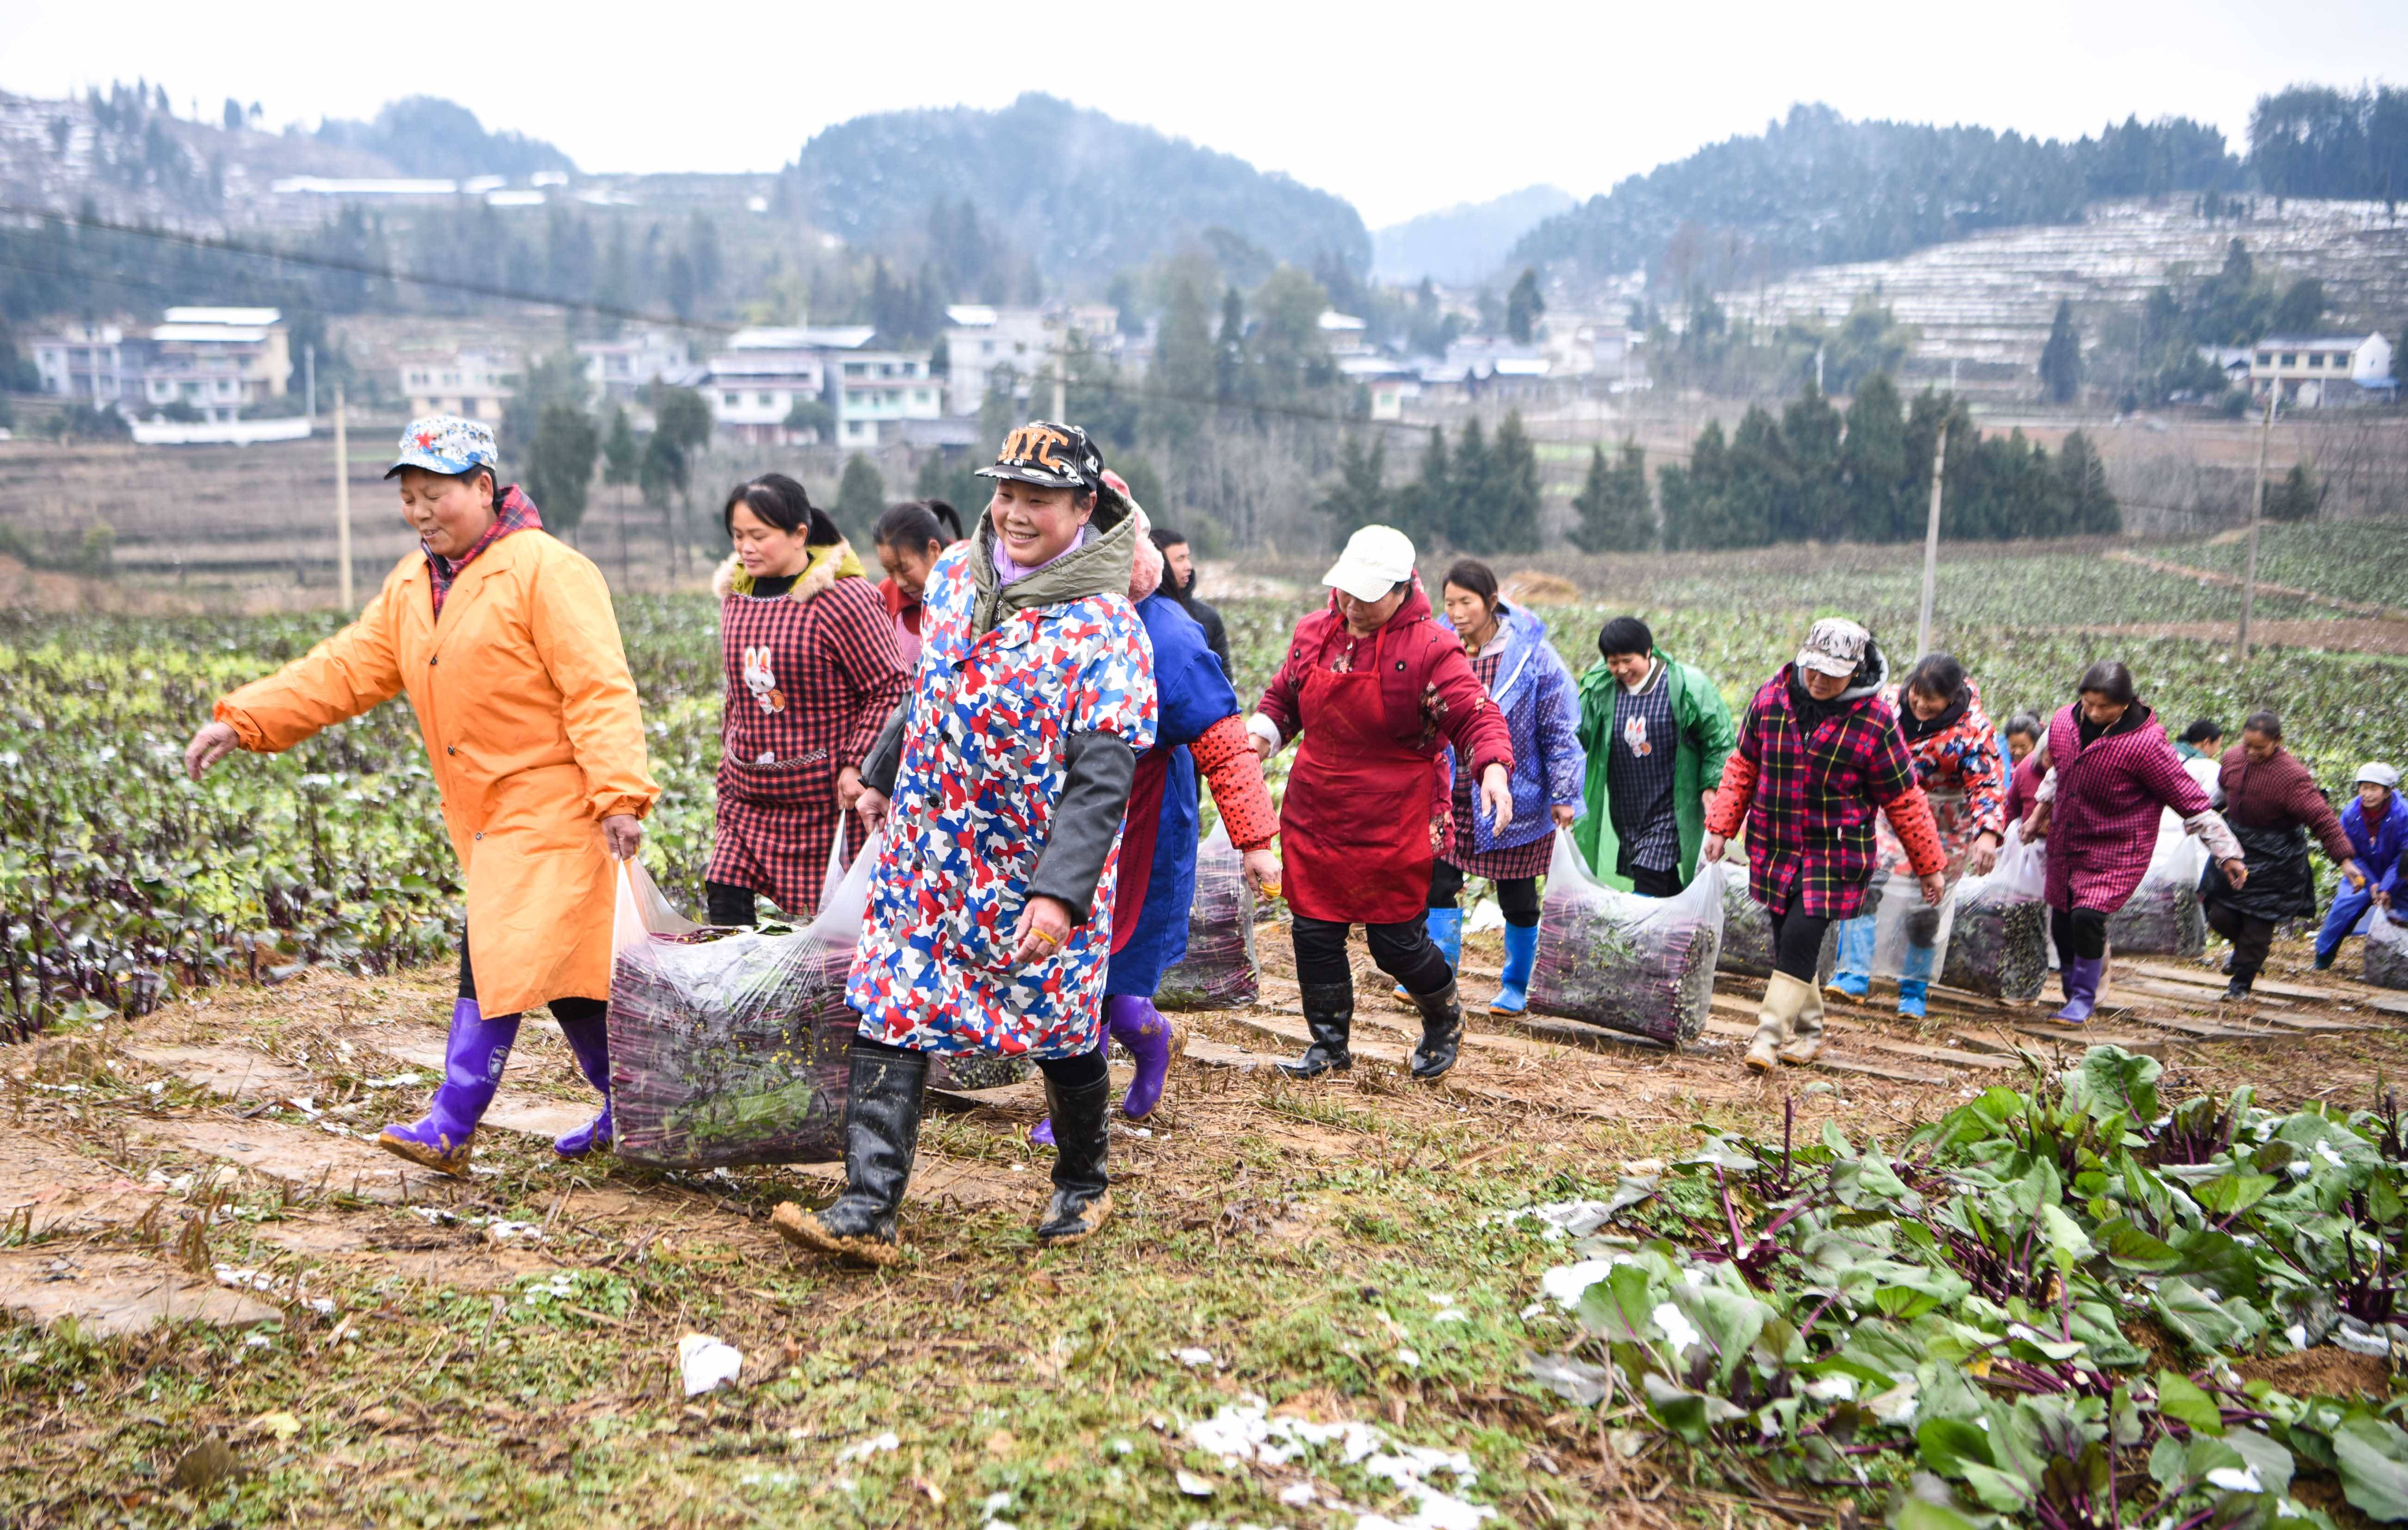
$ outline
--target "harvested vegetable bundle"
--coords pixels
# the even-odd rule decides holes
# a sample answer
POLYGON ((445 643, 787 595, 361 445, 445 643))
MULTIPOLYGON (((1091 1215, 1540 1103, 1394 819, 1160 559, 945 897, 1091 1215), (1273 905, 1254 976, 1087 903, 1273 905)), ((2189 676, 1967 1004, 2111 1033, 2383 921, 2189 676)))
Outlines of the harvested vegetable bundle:
POLYGON ((1689 888, 1671 899, 1651 899, 1598 884, 1583 865, 1568 831, 1558 830, 1541 907, 1539 944, 1527 1001, 1532 1010, 1676 1045, 1695 1038, 1705 1024, 1725 922, 1726 869, 1720 863, 1704 866, 1689 888))
POLYGON ((1954 889, 1955 915, 1941 981, 1947 986, 2019 1003, 2039 997, 2047 981, 2049 950, 2048 916, 2044 901, 2044 853, 2042 846, 2023 844, 2020 824, 2011 824, 1996 867, 1987 875, 1964 877, 1954 889))
POLYGON ((2408 989, 2408 927, 2395 921, 2384 911, 2378 910, 2370 924, 2364 945, 2364 980, 2371 985, 2391 989, 2408 989))
POLYGON ((2113 953, 2127 955, 2159 955, 2194 958, 2205 951, 2207 930, 2198 885, 2207 858, 2198 840, 2178 830, 2160 834, 2147 873, 2126 904, 2108 918, 2106 937, 2113 953))
MULTIPOLYGON (((1773 971, 1774 943, 1769 914, 1749 893, 1749 867, 1735 843, 1721 863, 1726 869, 1722 898, 1724 927, 1717 970, 1740 975, 1769 978, 1773 971)), ((1836 923, 1827 933, 1818 957, 1817 983, 1828 982, 1836 970, 1838 929, 1836 923)), ((1878 910, 1881 894, 1879 886, 1869 889, 1860 912, 1870 914, 1878 910)))
POLYGON ((1185 956, 1162 975, 1154 1001, 1160 1009, 1239 1008, 1255 1003, 1259 993, 1259 967, 1255 949, 1254 896, 1244 878, 1242 861, 1224 825, 1218 823, 1199 845, 1185 956))

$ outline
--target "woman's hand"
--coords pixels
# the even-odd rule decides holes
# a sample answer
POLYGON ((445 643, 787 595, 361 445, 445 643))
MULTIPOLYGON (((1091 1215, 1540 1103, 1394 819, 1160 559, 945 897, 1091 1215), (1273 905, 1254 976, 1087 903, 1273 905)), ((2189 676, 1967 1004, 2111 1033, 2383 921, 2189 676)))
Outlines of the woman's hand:
POLYGON ((1725 836, 1707 830, 1701 841, 1698 855, 1699 864, 1712 864, 1721 861, 1726 852, 1727 842, 1725 836))
POLYGON ((838 772, 835 784, 835 794, 840 816, 853 811, 856 802, 866 789, 857 766, 847 765, 838 772))
POLYGON ((1015 964, 1025 966, 1047 959, 1057 953, 1068 937, 1071 925, 1071 910, 1058 900, 1039 894, 1027 900, 1016 930, 1015 964))
POLYGON ((1551 814, 1553 821, 1557 829, 1570 829, 1575 822, 1578 815, 1578 809, 1571 805, 1558 803, 1552 805, 1551 814))
POLYGON ((2364 890, 2368 880, 2353 861, 2343 865, 2342 873, 2349 882, 2353 890, 2364 890))
POLYGON ((623 861, 633 859, 639 850, 643 835, 641 821, 633 815, 618 814, 603 817, 601 824, 609 854, 615 859, 623 861))
POLYGON ((2036 804, 2032 811, 2024 821, 2024 839, 2027 844, 2033 843, 2044 838, 2048 831, 2050 822, 2051 803, 2042 801, 2036 804))
POLYGON ((1987 830, 1977 836, 1967 856, 1964 868, 1967 874, 1977 876, 1985 875, 1995 869, 1999 855, 1999 836, 1987 830))
POLYGON ((1918 878, 1924 902, 1928 905, 1936 906, 1943 901, 1947 893, 1947 884, 1944 873, 1925 873, 1918 878))
POLYGON ((891 814, 891 801, 886 794, 866 785, 853 801, 853 807, 859 818, 867 834, 875 835, 883 828, 891 814))
POLYGON ((1480 795, 1491 819, 1493 831, 1498 834, 1505 832, 1514 818, 1509 774, 1504 766, 1498 763, 1490 763, 1484 772, 1480 795))
POLYGON ((2244 887, 2248 874, 2245 863, 2242 859, 2234 858, 2221 862, 2221 869, 2229 887, 2235 890, 2240 890, 2244 887))
POLYGON ((1243 873, 1248 886, 1257 897, 1276 897, 1281 885, 1282 868, 1280 861, 1268 848, 1256 848, 1242 853, 1243 873))
POLYGON ((206 771, 240 746, 238 735, 231 726, 222 721, 212 721, 199 729, 189 743, 185 756, 185 767, 189 778, 195 782, 201 780, 206 771))

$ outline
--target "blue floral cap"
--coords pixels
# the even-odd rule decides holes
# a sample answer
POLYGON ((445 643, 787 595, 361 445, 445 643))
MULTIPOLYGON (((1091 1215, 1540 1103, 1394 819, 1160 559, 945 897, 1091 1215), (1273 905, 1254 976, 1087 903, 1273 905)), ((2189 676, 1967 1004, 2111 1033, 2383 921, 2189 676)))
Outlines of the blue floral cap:
POLYGON ((390 478, 405 468, 415 468, 435 473, 457 476, 481 467, 498 473, 498 456, 494 432, 488 425, 454 415, 437 414, 414 420, 403 430, 399 443, 399 455, 384 476, 390 478))

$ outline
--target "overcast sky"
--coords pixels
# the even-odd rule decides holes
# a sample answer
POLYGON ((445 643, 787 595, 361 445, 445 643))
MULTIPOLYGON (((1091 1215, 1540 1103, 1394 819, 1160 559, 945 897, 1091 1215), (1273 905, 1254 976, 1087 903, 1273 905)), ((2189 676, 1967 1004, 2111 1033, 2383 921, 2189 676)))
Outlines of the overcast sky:
POLYGON ((2094 131, 2109 117, 2186 114, 2216 123, 2239 149, 2255 96, 2294 81, 2408 83, 2408 7, 2400 0, 2028 0, 2011 6, 1860 3, 1323 5, 1229 0, 1211 7, 1059 0, 1050 5, 389 6, 251 0, 234 7, 133 0, 8 0, 0 6, 0 90, 47 96, 142 75, 213 116, 226 95, 263 104, 270 124, 372 114, 383 101, 416 93, 453 97, 494 126, 552 139, 587 170, 774 170, 819 128, 867 111, 919 106, 1000 106, 1034 88, 1226 152, 1350 198, 1371 226, 1546 180, 1583 195, 1815 99, 1856 116, 1969 123, 2057 137, 2094 131))

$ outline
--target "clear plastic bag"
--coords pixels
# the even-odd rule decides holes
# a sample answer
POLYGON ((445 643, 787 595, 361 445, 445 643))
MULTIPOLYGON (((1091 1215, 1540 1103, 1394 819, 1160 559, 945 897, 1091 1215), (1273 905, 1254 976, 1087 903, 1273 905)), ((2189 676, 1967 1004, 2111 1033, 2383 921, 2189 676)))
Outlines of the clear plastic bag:
POLYGON ((1948 987, 2021 1003, 2038 998, 2045 987, 2049 967, 2049 923, 2045 902, 2045 844, 2025 844, 2019 822, 2009 825, 1996 865, 1988 874, 1963 877, 1952 890, 1953 920, 1940 980, 1948 987))
POLYGON ((1527 1000, 1531 1010, 1675 1045, 1696 1038, 1706 1021, 1725 924, 1726 867, 1719 863, 1703 866, 1688 888, 1670 899, 1653 899, 1613 889, 1595 880, 1583 864, 1568 830, 1557 830, 1541 909, 1538 947, 1527 1000))
POLYGON ((2388 989, 2408 989, 2408 927, 2393 920, 2386 910, 2376 909, 2367 928, 2364 948, 2363 980, 2371 985, 2388 989))
POLYGON ((1950 888, 1937 905, 1926 904, 1917 876, 1902 863, 1876 878, 1882 895, 1865 910, 1874 918, 1875 938, 1870 969, 1872 975, 1895 979, 1912 977, 1932 980, 1943 970, 1956 907, 1956 888, 1950 888))
POLYGON ((1259 995, 1259 964, 1255 947, 1254 894, 1245 880, 1241 855, 1231 841, 1225 823, 1217 823, 1199 845, 1186 949, 1182 960, 1163 974, 1154 1001, 1160 1009, 1239 1008, 1255 1003, 1259 995))
MULTIPOLYGON (((1768 912, 1753 899, 1750 889, 1750 866, 1739 842, 1733 841, 1720 864, 1725 870, 1723 897, 1724 927, 1717 969, 1737 975, 1770 978, 1775 956, 1773 933, 1768 912)), ((1828 982, 1836 970, 1839 926, 1836 922, 1827 931, 1818 958, 1817 985, 1828 982)), ((1882 890, 1876 886, 1869 889, 1859 912, 1867 915, 1878 911, 1882 890)))
POLYGON ((676 915, 638 864, 630 861, 621 882, 614 942, 618 949, 609 1017, 616 1151, 629 1162, 653 1167, 693 1169, 752 1163, 829 1161, 840 1156, 851 1043, 859 1022, 843 995, 867 902, 877 841, 846 867, 839 834, 831 854, 833 886, 810 927, 781 932, 698 927, 676 915))
POLYGON ((2207 929, 2198 888, 2208 859, 2203 842, 2184 830, 2180 818, 2168 812, 2163 820, 2148 870, 2128 901, 2107 919, 2107 939, 2113 954, 2196 958, 2206 949, 2207 929))

